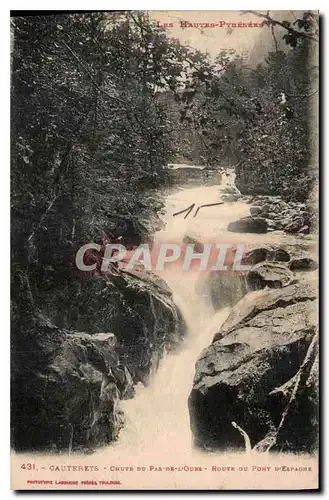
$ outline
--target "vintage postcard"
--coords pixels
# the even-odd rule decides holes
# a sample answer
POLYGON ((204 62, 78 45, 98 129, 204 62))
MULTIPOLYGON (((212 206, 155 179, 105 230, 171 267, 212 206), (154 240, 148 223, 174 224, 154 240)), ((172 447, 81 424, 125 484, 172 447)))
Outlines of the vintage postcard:
POLYGON ((11 485, 14 490, 313 490, 319 489, 318 205, 318 133, 319 16, 317 11, 120 11, 75 13, 11 12, 11 485))

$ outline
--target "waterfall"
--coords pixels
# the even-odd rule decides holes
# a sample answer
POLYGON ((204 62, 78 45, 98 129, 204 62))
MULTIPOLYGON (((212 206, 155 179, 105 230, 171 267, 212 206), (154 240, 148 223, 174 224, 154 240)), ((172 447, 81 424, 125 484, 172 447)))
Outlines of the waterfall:
MULTIPOLYGON (((230 306, 215 311, 207 289, 201 286, 202 272, 181 271, 169 266, 160 275, 172 289, 174 301, 179 307, 187 325, 188 332, 180 349, 165 355, 147 387, 137 384, 135 398, 119 402, 125 416, 125 425, 117 442, 95 453, 110 468, 110 480, 120 480, 127 489, 252 489, 264 488, 264 472, 260 472, 273 465, 273 456, 246 451, 242 453, 234 451, 228 453, 202 452, 193 447, 188 408, 188 398, 192 387, 196 361, 230 313, 230 306)), ((221 186, 207 186, 178 189, 167 196, 164 219, 165 228, 156 234, 156 242, 180 243, 186 235, 202 241, 261 244, 275 242, 271 235, 245 234, 236 234, 225 231, 229 222, 249 215, 249 205, 239 201, 199 210, 197 217, 191 215, 184 220, 184 215, 173 218, 173 214, 195 203, 195 208, 202 204, 220 201, 221 191, 234 183, 234 177, 230 174, 221 186)), ((280 460, 283 465, 290 464, 295 465, 305 459, 284 455, 274 460, 280 460)), ((266 487, 275 489, 278 485, 278 475, 267 476, 266 487)), ((289 474, 280 477, 281 484, 290 487, 289 474)))
MULTIPOLYGON (((148 454, 154 455, 159 450, 171 453, 174 447, 176 453, 186 455, 192 454, 192 439, 190 427, 187 400, 192 387, 196 361, 203 349, 210 344, 214 335, 228 315, 230 309, 226 307, 214 312, 209 292, 198 286, 202 278, 203 272, 177 270, 177 268, 168 266, 160 275, 172 289, 174 301, 180 309, 187 326, 188 333, 180 350, 166 355, 162 360, 158 369, 147 388, 139 384, 136 389, 136 395, 134 399, 121 402, 121 406, 125 414, 126 424, 121 433, 117 448, 129 447, 131 451, 141 456, 148 454)), ((156 242, 181 243, 186 235, 211 241, 218 235, 227 238, 226 229, 229 222, 243 216, 247 215, 249 206, 244 203, 230 204, 234 210, 228 208, 227 204, 208 208, 199 211, 197 217, 173 217, 173 213, 183 209, 194 203, 196 208, 202 204, 220 201, 221 190, 234 182, 234 178, 228 176, 222 186, 204 186, 177 190, 168 196, 166 201, 165 228, 156 234, 156 242)))

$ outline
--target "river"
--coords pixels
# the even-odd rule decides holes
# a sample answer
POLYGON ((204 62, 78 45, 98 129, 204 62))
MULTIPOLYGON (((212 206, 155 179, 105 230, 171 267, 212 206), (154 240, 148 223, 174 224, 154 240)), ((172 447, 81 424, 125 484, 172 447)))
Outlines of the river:
MULTIPOLYGON (((215 312, 212 307, 210 297, 204 293, 200 294, 196 285, 199 279, 199 273, 179 271, 174 267, 164 271, 161 275, 172 289, 175 303, 180 307, 188 328, 188 333, 181 349, 177 352, 168 354, 163 358, 148 387, 138 384, 135 399, 120 402, 120 406, 125 414, 126 424, 117 443, 96 454, 106 458, 107 464, 112 463, 124 467, 133 467, 135 472, 113 471, 112 479, 127 477, 131 487, 157 489, 166 488, 215 489, 261 487, 263 480, 261 473, 257 474, 251 468, 255 463, 267 466, 273 459, 265 454, 256 458, 247 454, 235 453, 226 454, 205 453, 193 449, 187 401, 192 386, 195 367, 195 363, 203 348, 207 347, 230 311, 228 307, 215 312), (233 466, 250 466, 249 472, 212 472, 212 466, 233 466), (177 469, 182 466, 203 468, 202 472, 182 471, 177 469), (139 473, 135 468, 139 465, 146 468, 144 472, 139 473), (172 471, 164 471, 164 467, 173 467, 172 471)), ((165 228, 157 233, 155 238, 156 242, 179 242, 187 235, 209 242, 269 243, 278 241, 278 235, 237 234, 226 231, 228 223, 249 214, 250 205, 243 202, 234 202, 202 209, 198 213, 197 217, 193 217, 197 205, 220 202, 222 192, 229 186, 234 185, 234 174, 228 174, 220 186, 205 186, 177 189, 167 196, 164 216, 165 228), (187 218, 182 215, 173 217, 174 213, 184 209, 195 202, 195 208, 187 218)), ((296 238, 281 234, 279 238, 285 242, 294 242, 296 238)), ((269 487, 278 488, 275 478, 269 479, 269 487)), ((287 455, 279 458, 287 463, 287 455)), ((283 488, 284 478, 281 482, 279 486, 283 488)), ((290 484, 287 477, 287 489, 290 484)))

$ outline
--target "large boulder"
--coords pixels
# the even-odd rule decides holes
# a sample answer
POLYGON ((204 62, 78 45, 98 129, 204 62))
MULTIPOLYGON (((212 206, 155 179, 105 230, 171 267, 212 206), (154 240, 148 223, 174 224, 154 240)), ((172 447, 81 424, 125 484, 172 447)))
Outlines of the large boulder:
POLYGON ((290 259, 290 255, 288 251, 279 247, 265 246, 263 247, 256 247, 251 249, 244 254, 242 262, 245 265, 250 264, 248 265, 253 265, 257 264, 261 262, 267 261, 288 262, 290 259))
POLYGON ((68 452, 75 450, 85 450, 107 444, 117 438, 124 421, 117 404, 120 399, 131 398, 134 394, 133 380, 126 366, 122 365, 115 347, 116 341, 112 333, 95 335, 85 333, 60 330, 47 319, 40 316, 33 327, 25 332, 25 340, 17 341, 17 345, 25 348, 15 352, 12 374, 13 445, 16 450, 61 450, 68 452))
POLYGON ((318 268, 318 264, 317 263, 312 257, 308 256, 299 256, 301 257, 292 258, 290 261, 288 265, 290 270, 293 271, 312 271, 317 269, 318 268))
POLYGON ((249 216, 240 219, 236 221, 229 223, 227 230, 232 232, 245 233, 266 233, 268 228, 268 224, 265 218, 257 217, 253 217, 249 216))
MULTIPOLYGON (((313 366, 313 357, 305 370, 302 367, 316 332, 317 318, 316 302, 317 291, 307 282, 300 284, 293 284, 281 289, 261 290, 248 293, 235 307, 214 338, 213 343, 203 351, 197 362, 193 388, 189 398, 189 406, 191 426, 196 446, 207 449, 222 450, 245 447, 244 438, 232 423, 233 421, 246 432, 250 439, 252 447, 271 437, 271 447, 285 451, 311 451, 314 446, 314 423, 316 419, 316 396, 317 384, 314 380, 316 370, 313 366), (298 387, 297 396, 285 425, 291 434, 290 439, 279 439, 282 415, 290 399, 291 391, 279 391, 280 398, 275 391, 294 378, 296 382, 302 380, 298 387), (303 377, 298 377, 302 370, 303 377)), ((291 387, 297 387, 292 380, 291 387)))
POLYGON ((246 275, 232 270, 228 270, 226 271, 213 271, 208 274, 202 282, 201 291, 201 295, 210 295, 211 303, 215 310, 217 310, 227 306, 232 307, 247 293, 248 289, 246 279, 246 275))
POLYGON ((77 277, 62 283, 61 287, 53 285, 43 297, 34 297, 43 308, 38 317, 31 315, 20 322, 17 313, 18 304, 13 303, 12 350, 12 408, 13 422, 12 446, 16 450, 25 451, 50 450, 90 450, 109 443, 117 438, 124 421, 117 404, 119 400, 132 397, 134 393, 133 385, 140 381, 146 384, 151 373, 156 370, 164 353, 179 346, 186 330, 181 314, 172 299, 172 292, 161 279, 151 275, 138 277, 131 273, 114 270, 112 276, 77 277))
POLYGON ((186 331, 186 327, 179 310, 174 303, 171 290, 163 280, 150 273, 138 276, 130 272, 113 269, 111 276, 80 277, 71 280, 60 289, 50 290, 43 300, 43 311, 59 328, 87 332, 92 334, 109 331, 113 332, 118 340, 120 354, 133 377, 135 383, 139 382, 146 383, 151 373, 156 370, 160 360, 164 353, 179 346, 186 331))
POLYGON ((266 286, 270 288, 280 288, 288 285, 292 282, 293 278, 293 273, 284 265, 277 262, 260 262, 254 266, 247 274, 247 282, 250 290, 255 290, 265 288, 266 286))

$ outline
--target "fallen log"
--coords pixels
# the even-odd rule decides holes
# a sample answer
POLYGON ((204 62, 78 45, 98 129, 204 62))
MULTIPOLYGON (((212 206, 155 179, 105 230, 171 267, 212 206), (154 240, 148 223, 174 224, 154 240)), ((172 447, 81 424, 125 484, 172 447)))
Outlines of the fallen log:
POLYGON ((217 202, 219 203, 206 204, 199 206, 196 211, 194 215, 195 218, 201 208, 209 207, 214 206, 221 205, 225 203, 223 202, 217 202))
POLYGON ((173 214, 173 218, 175 216, 177 216, 185 212, 187 212, 187 213, 184 218, 185 219, 190 213, 193 209, 195 205, 195 203, 194 203, 185 209, 180 211, 173 214))

